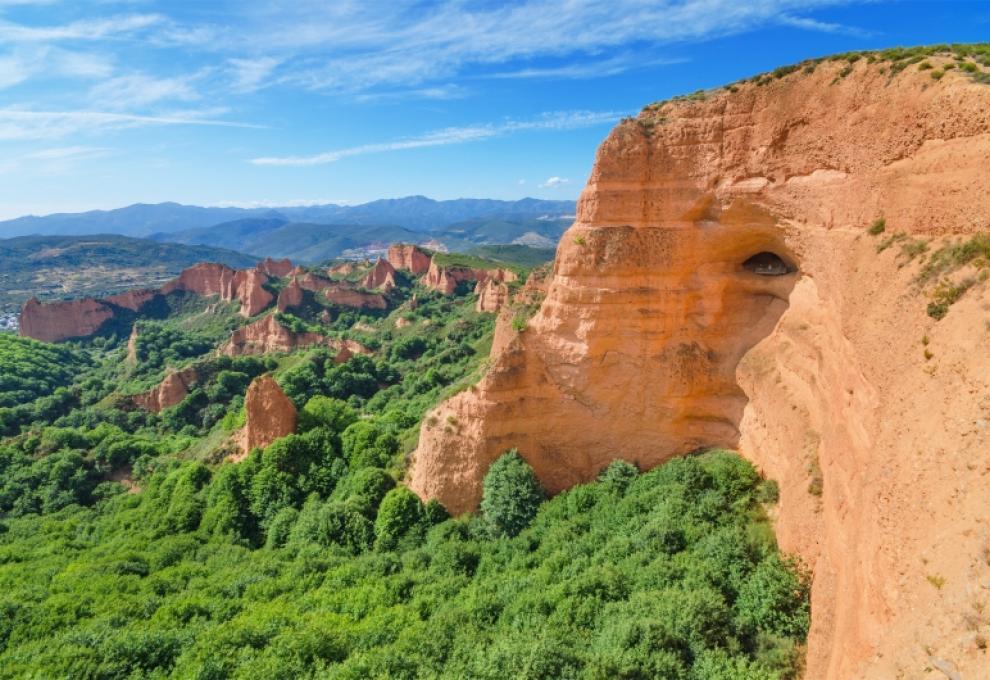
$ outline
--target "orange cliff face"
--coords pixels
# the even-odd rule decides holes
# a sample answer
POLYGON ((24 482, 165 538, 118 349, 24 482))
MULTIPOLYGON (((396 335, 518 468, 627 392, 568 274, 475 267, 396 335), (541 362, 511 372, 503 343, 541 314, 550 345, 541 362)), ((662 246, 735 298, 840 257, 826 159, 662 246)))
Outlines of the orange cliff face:
POLYGON ((431 260, 430 256, 427 252, 416 246, 411 244, 392 244, 388 250, 387 259, 390 264, 396 269, 405 270, 416 276, 424 273, 430 268, 431 260))
POLYGON ((422 284, 426 287, 447 295, 453 295, 461 282, 484 282, 489 279, 499 282, 512 282, 518 278, 516 274, 510 270, 498 268, 490 270, 438 264, 435 258, 431 260, 429 268, 422 279, 422 284))
POLYGON ((379 258, 371 269, 363 279, 361 284, 364 288, 371 289, 379 289, 385 292, 393 290, 396 286, 395 274, 396 270, 387 260, 379 258))
POLYGON ((309 332, 295 332, 279 323, 273 313, 233 332, 227 343, 220 349, 220 353, 229 356, 258 355, 274 352, 287 352, 312 346, 321 345, 338 350, 337 363, 341 362, 356 354, 367 354, 371 352, 359 343, 351 340, 340 340, 329 338, 317 333, 309 332))
POLYGON ((269 257, 261 261, 257 266, 258 271, 275 278, 283 278, 292 273, 294 268, 291 262, 287 257, 280 260, 275 260, 269 257))
POLYGON ((749 83, 693 101, 668 102, 619 125, 601 145, 573 227, 562 238, 545 300, 526 328, 498 343, 485 379, 438 407, 423 423, 409 483, 424 498, 437 498, 456 514, 477 507, 482 476, 498 454, 516 446, 551 492, 593 479, 614 457, 647 467, 702 446, 735 446, 782 488, 776 530, 783 550, 797 553, 814 571, 806 679, 915 677, 931 664, 928 654, 952 660, 964 677, 979 677, 987 662, 964 621, 990 580, 984 551, 990 544, 986 510, 990 505, 990 361, 987 357, 988 283, 977 284, 937 323, 924 313, 928 295, 912 282, 920 267, 865 232, 882 215, 889 232, 933 240, 932 250, 949 237, 985 228, 990 203, 990 88, 951 70, 938 82, 913 66, 893 76, 888 66, 860 61, 843 77, 844 62, 822 62, 811 75, 799 71, 761 86, 749 83), (926 361, 920 340, 928 336, 934 358, 926 361))
POLYGON ((247 317, 254 316, 268 307, 274 300, 274 296, 262 286, 268 281, 268 276, 258 269, 234 270, 222 264, 210 263, 201 263, 185 270, 175 279, 165 284, 161 290, 164 295, 177 291, 185 291, 204 296, 218 296, 225 301, 238 301, 241 305, 240 314, 247 317))
POLYGON ((30 299, 23 305, 20 316, 19 332, 21 336, 47 342, 58 342, 70 339, 90 336, 99 331, 104 324, 118 317, 125 310, 132 312, 138 312, 149 302, 157 297, 157 291, 149 290, 136 290, 108 297, 101 300, 90 298, 42 303, 35 298, 30 299))
POLYGON ((279 438, 295 432, 297 419, 297 412, 293 403, 284 393, 271 375, 265 374, 253 380, 248 388, 245 398, 245 410, 246 414, 245 425, 239 435, 240 454, 233 457, 236 461, 242 459, 255 448, 262 448, 279 438))
POLYGON ((134 395, 132 399, 134 404, 147 410, 158 413, 164 409, 178 404, 188 395, 190 387, 194 385, 199 379, 198 369, 194 366, 190 366, 181 370, 168 373, 158 386, 146 392, 134 395))

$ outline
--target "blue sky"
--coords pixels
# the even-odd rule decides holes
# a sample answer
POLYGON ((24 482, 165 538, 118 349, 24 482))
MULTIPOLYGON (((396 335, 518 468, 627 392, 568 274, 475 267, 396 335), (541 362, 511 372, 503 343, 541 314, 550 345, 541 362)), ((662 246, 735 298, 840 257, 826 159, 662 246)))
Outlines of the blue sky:
POLYGON ((374 0, 364 2, 295 0, 0 0, 0 218, 170 200, 207 205, 287 205, 318 202, 356 202, 414 194, 435 197, 576 198, 588 175, 596 147, 616 120, 652 101, 728 82, 808 57, 855 49, 942 42, 972 42, 990 37, 990 3, 986 0, 933 2, 821 0, 557 0, 505 2, 374 0))

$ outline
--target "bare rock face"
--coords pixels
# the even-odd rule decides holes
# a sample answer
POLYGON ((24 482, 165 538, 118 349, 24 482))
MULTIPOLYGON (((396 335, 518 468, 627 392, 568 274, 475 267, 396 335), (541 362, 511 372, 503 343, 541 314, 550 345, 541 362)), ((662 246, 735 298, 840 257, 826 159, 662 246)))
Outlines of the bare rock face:
POLYGON ((392 290, 396 287, 395 274, 395 268, 386 260, 379 258, 375 264, 362 281, 361 285, 368 289, 379 289, 385 292, 392 290))
POLYGON ((338 355, 335 359, 339 363, 356 354, 367 354, 371 352, 357 341, 328 338, 318 333, 308 332, 295 332, 279 323, 274 314, 264 317, 233 332, 229 340, 220 350, 221 354, 230 356, 258 355, 276 352, 288 352, 309 347, 321 345, 338 350, 338 355))
POLYGON ((128 339, 126 356, 125 361, 127 365, 132 367, 137 364, 137 341, 139 337, 139 332, 136 323, 132 328, 131 333, 128 339))
POLYGON ((139 312, 147 304, 152 301, 160 295, 159 290, 149 289, 139 289, 105 297, 103 301, 124 309, 127 309, 133 312, 139 312))
POLYGON ((136 395, 132 398, 134 404, 149 411, 159 413, 164 409, 179 404, 188 394, 190 389, 199 379, 198 371, 194 365, 178 371, 169 373, 158 386, 147 392, 136 395))
POLYGON ((356 263, 348 261, 346 262, 340 263, 331 267, 327 270, 330 275, 343 276, 347 276, 355 272, 357 268, 356 263))
POLYGON ((113 308, 103 302, 89 298, 48 303, 41 303, 35 298, 31 298, 22 307, 19 323, 19 334, 23 337, 31 338, 45 342, 57 342, 72 338, 89 336, 96 332, 103 324, 114 316, 113 308))
POLYGON ((376 293, 370 293, 358 290, 351 285, 346 285, 342 283, 338 283, 323 290, 323 294, 329 302, 335 305, 360 309, 383 309, 387 308, 387 302, 383 295, 376 293))
POLYGON ((337 284, 333 280, 306 272, 295 275, 294 279, 302 289, 315 293, 337 284))
POLYGON ((508 301, 509 297, 509 288, 505 283, 501 283, 492 278, 487 278, 483 281, 480 281, 476 284, 475 293, 478 297, 476 304, 476 311, 497 313, 508 301))
POLYGON ((256 448, 262 448, 279 438, 295 432, 297 420, 297 411, 290 399, 286 396, 272 376, 265 374, 252 381, 246 393, 245 401, 246 421, 238 439, 243 454, 235 458, 240 459, 256 448))
POLYGON ((864 61, 821 63, 810 75, 799 70, 762 86, 746 83, 696 101, 667 102, 619 125, 601 145, 574 224, 561 240, 545 300, 536 315, 493 356, 490 372, 476 387, 453 397, 424 420, 409 483, 424 498, 437 498, 455 513, 476 507, 487 466, 504 450, 516 446, 551 492, 590 480, 614 457, 649 467, 701 446, 735 446, 782 487, 776 531, 783 550, 797 553, 815 572, 806 679, 888 678, 922 676, 930 654, 953 660, 964 677, 979 677, 986 667, 961 615, 990 576, 990 566, 980 556, 990 541, 985 515, 990 503, 990 363, 987 359, 987 283, 971 288, 937 324, 925 315, 925 296, 912 283, 919 269, 892 249, 880 253, 865 229, 881 215, 889 231, 940 242, 984 228, 990 205, 990 88, 955 70, 938 80, 912 66, 901 72, 864 61), (934 358, 922 356, 923 335, 934 358))
POLYGON ((237 301, 241 303, 240 314, 247 317, 256 315, 268 307, 275 297, 262 286, 268 281, 268 275, 256 269, 248 270, 234 270, 224 265, 215 263, 201 263, 185 270, 175 279, 165 284, 161 292, 165 294, 177 291, 185 291, 204 296, 218 296, 225 301, 237 301))
POLYGON ((422 280, 423 285, 446 295, 453 295, 459 283, 467 281, 474 282, 483 282, 489 279, 493 279, 497 282, 510 282, 518 279, 515 273, 509 270, 499 268, 490 270, 472 268, 460 266, 451 266, 439 264, 434 257, 431 261, 430 266, 422 280))
POLYGON ((271 277, 279 278, 283 278, 289 275, 293 270, 293 266, 291 262, 287 257, 280 260, 275 260, 269 257, 264 259, 258 264, 257 269, 261 272, 271 277))
POLYGON ((20 316, 19 332, 21 336, 48 342, 58 342, 69 339, 87 337, 97 332, 107 322, 119 316, 123 310, 138 312, 149 302, 157 298, 158 292, 153 290, 135 290, 101 299, 85 298, 47 303, 41 303, 35 298, 30 299, 23 305, 20 316))
POLYGON ((417 246, 410 244, 392 244, 389 249, 387 257, 388 262, 396 269, 408 271, 416 276, 425 273, 430 267, 431 259, 428 253, 417 246))
POLYGON ((276 304, 278 311, 284 312, 302 305, 304 298, 304 290, 300 285, 297 280, 293 279, 279 293, 276 304))

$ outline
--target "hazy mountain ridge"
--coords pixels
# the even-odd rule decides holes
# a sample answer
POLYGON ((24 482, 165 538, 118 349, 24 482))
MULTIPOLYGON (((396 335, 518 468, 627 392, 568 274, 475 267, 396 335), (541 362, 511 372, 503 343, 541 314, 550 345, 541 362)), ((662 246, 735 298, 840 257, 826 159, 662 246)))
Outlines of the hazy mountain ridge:
POLYGON ((169 202, 156 204, 136 204, 113 210, 98 210, 79 213, 60 213, 43 216, 25 216, 0 222, 0 235, 7 237, 30 235, 77 235, 95 233, 108 233, 140 237, 203 228, 243 219, 268 219, 311 223, 369 225, 396 225, 416 231, 432 231, 457 222, 482 218, 527 219, 573 215, 576 201, 559 201, 528 198, 515 201, 488 199, 459 199, 439 201, 422 196, 411 196, 397 199, 382 199, 354 206, 333 204, 266 208, 206 207, 169 202))

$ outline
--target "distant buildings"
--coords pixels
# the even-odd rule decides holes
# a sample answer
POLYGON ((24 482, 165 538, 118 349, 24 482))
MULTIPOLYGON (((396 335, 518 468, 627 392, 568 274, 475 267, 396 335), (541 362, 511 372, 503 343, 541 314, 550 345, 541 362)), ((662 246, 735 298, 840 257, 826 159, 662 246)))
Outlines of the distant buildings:
POLYGON ((19 329, 18 314, 14 313, 8 313, 4 314, 0 314, 0 332, 6 332, 17 333, 19 329))

